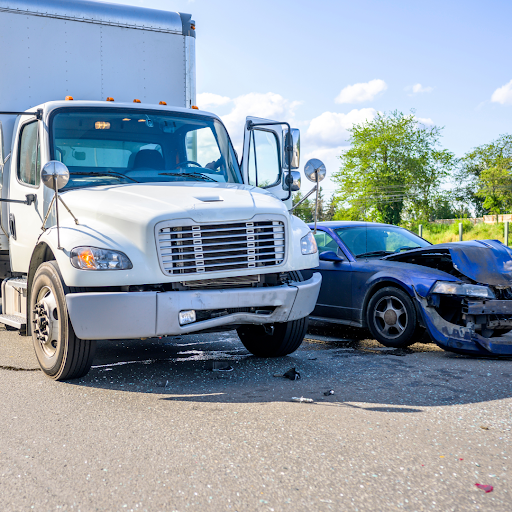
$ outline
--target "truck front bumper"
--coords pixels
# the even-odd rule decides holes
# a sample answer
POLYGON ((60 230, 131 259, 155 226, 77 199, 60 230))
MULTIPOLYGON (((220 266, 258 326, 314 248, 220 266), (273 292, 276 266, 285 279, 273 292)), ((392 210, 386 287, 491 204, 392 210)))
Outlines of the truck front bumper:
POLYGON ((224 326, 246 324, 269 324, 299 319, 309 315, 315 307, 321 283, 321 275, 315 272, 309 280, 275 287, 245 288, 226 290, 209 290, 154 292, 73 293, 66 295, 67 306, 72 325, 78 338, 91 340, 108 339, 124 339, 186 334, 224 326), (179 312, 188 310, 203 311, 235 310, 244 308, 268 308, 264 310, 249 312, 229 312, 218 317, 183 325, 179 323, 179 312))

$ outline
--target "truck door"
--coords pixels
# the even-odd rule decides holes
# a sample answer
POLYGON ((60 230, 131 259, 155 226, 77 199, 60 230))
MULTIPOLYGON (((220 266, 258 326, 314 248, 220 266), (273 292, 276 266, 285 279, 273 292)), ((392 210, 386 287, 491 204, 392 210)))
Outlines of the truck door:
POLYGON ((41 124, 34 118, 27 119, 24 115, 19 125, 18 134, 13 145, 11 158, 9 199, 24 201, 27 194, 36 194, 36 200, 30 205, 18 203, 8 203, 9 220, 8 218, 11 269, 16 272, 28 272, 31 255, 39 237, 42 232, 41 228, 43 219, 42 210, 43 195, 40 181, 41 171, 41 124))
MULTIPOLYGON (((291 204, 285 178, 288 173, 288 167, 284 150, 283 136, 288 132, 287 126, 282 124, 260 124, 265 122, 274 123, 274 121, 253 117, 247 117, 244 133, 244 140, 242 164, 242 170, 245 183, 265 189, 281 199, 288 199, 291 204), (250 121, 258 125, 251 129, 247 128, 250 121)), ((298 162, 292 162, 292 169, 298 168, 298 162)), ((292 130, 294 136, 298 136, 298 130, 292 130)), ((294 159, 298 161, 298 153, 294 159)))

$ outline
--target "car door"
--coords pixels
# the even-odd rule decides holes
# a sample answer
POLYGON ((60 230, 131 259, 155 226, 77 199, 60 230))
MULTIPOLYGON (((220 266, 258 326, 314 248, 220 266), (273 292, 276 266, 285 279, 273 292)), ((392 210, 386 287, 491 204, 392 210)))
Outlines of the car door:
POLYGON ((315 272, 319 271, 322 276, 322 283, 317 304, 312 316, 330 318, 348 322, 353 321, 352 306, 352 282, 351 263, 340 248, 338 244, 330 234, 326 231, 318 229, 316 234, 314 234, 318 249, 319 254, 326 251, 331 251, 337 254, 341 259, 341 261, 326 261, 321 259, 318 267, 312 270, 307 270, 301 271, 304 277, 309 278, 315 272))
POLYGON ((283 130, 287 131, 286 125, 276 124, 263 124, 267 123, 277 123, 271 120, 252 117, 247 117, 244 133, 244 142, 242 164, 242 171, 245 183, 262 188, 270 192, 280 199, 287 200, 291 208, 291 197, 288 199, 288 186, 282 186, 285 182, 284 177, 286 173, 283 154, 283 130), (256 125, 252 128, 248 127, 251 122, 256 125))
POLYGON ((37 200, 29 205, 18 203, 8 203, 8 214, 9 238, 11 267, 14 272, 27 272, 33 250, 42 231, 43 216, 41 199, 43 195, 38 193, 43 185, 40 181, 41 173, 41 166, 40 123, 35 118, 29 119, 24 118, 20 127, 11 158, 9 189, 9 195, 10 199, 25 201, 28 194, 36 194, 37 200))

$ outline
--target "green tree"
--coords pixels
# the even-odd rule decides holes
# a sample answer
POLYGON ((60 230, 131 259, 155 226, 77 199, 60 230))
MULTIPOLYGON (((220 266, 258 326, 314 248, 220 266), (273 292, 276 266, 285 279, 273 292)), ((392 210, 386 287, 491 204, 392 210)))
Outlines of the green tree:
POLYGON ((496 215, 496 223, 498 223, 498 215, 504 211, 509 210, 512 204, 512 178, 510 169, 510 165, 498 165, 495 167, 491 167, 484 170, 480 173, 479 180, 479 189, 476 194, 479 197, 484 198, 483 207, 496 215))
POLYGON ((455 175, 455 179, 458 184, 454 191, 458 198, 474 209, 476 216, 481 216, 491 211, 495 214, 511 207, 508 195, 512 187, 512 179, 510 175, 512 168, 512 135, 506 134, 491 142, 474 148, 461 159, 461 164, 455 175), (490 192, 492 198, 487 199, 490 192), (499 196, 501 191, 503 197, 499 196))
POLYGON ((343 206, 335 216, 344 215, 396 224, 407 218, 421 218, 428 219, 432 216, 443 180, 449 173, 455 162, 455 156, 446 150, 441 149, 439 143, 441 128, 436 126, 425 126, 416 119, 413 112, 409 115, 394 111, 388 114, 379 112, 375 119, 353 126, 350 132, 350 148, 340 157, 341 163, 340 170, 334 174, 334 180, 338 183, 337 200, 343 206))
MULTIPOLYGON (((314 213, 314 202, 311 202, 308 197, 303 203, 293 210, 293 214, 305 222, 312 222, 314 213)), ((300 191, 294 194, 292 198, 292 203, 294 207, 303 197, 300 191)))

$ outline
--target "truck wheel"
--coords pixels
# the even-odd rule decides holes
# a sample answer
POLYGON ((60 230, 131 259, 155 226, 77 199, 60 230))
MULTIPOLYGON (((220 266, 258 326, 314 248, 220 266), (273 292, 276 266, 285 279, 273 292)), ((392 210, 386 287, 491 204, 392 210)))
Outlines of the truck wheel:
POLYGON ((52 379, 60 381, 82 377, 89 371, 95 353, 96 341, 77 339, 68 315, 65 294, 68 290, 63 282, 56 261, 42 263, 36 271, 32 285, 29 312, 29 316, 32 323, 32 338, 36 356, 43 372, 52 379))
MULTIPOLYGON (((245 325, 238 328, 237 331, 239 337, 246 349, 254 355, 260 357, 278 357, 287 355, 297 350, 301 345, 307 330, 309 317, 303 318, 283 323, 277 323, 266 325, 245 325)), ((289 272, 289 278, 294 281, 302 281, 304 280, 300 272, 289 272)))
POLYGON ((377 291, 370 300, 367 307, 367 324, 369 329, 376 340, 386 347, 399 348, 404 348, 418 341, 422 329, 418 326, 416 311, 414 305, 408 295, 403 291, 394 287, 386 287, 377 291))

